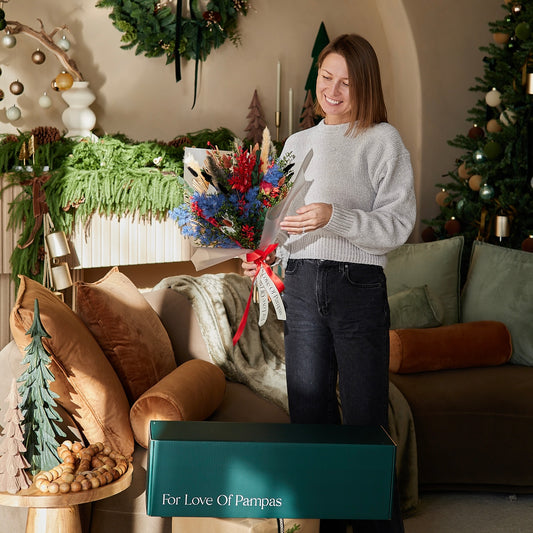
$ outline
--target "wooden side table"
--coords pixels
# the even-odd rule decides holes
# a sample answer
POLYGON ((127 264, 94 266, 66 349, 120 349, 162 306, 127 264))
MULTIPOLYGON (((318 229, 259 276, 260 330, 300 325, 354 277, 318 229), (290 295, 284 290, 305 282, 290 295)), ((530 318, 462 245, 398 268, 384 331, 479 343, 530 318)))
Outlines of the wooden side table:
POLYGON ((57 494, 42 493, 33 484, 27 489, 22 490, 15 494, 11 494, 4 492, 0 493, 0 505, 15 507, 28 507, 28 513, 26 527, 26 533, 82 533, 80 517, 78 505, 91 502, 110 497, 125 490, 132 484, 133 467, 130 463, 127 472, 117 480, 105 486, 75 493, 57 494))

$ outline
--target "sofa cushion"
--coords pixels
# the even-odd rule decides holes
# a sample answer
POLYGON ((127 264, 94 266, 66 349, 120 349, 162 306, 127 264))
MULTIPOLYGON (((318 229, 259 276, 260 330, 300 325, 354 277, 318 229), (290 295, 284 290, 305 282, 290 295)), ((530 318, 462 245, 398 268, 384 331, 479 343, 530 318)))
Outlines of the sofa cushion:
POLYGON ((22 353, 32 340, 26 333, 33 322, 34 310, 34 301, 38 298, 41 321, 50 338, 43 338, 43 344, 51 356, 50 369, 56 379, 50 383, 50 388, 59 395, 58 402, 72 417, 90 443, 103 442, 129 456, 133 450, 133 436, 128 418, 129 406, 125 392, 115 372, 96 341, 82 321, 71 309, 49 290, 39 283, 24 276, 20 276, 20 283, 15 304, 10 316, 10 324, 13 337, 22 353))
POLYGON ((390 371, 396 373, 407 373, 422 372, 446 369, 453 369, 501 365, 505 363, 510 359, 512 351, 511 336, 504 323, 492 321, 481 321, 424 329, 402 329, 390 331, 390 371))
POLYGON ((94 336, 119 377, 131 404, 143 393, 176 368, 173 350, 168 334, 155 312, 137 288, 127 277, 114 267, 101 279, 93 283, 77 282, 77 313, 94 336))
POLYGON ((427 285, 423 285, 425 286, 409 288, 394 294, 388 298, 390 310, 390 329, 417 328, 427 328, 441 326, 443 317, 443 309, 441 304, 436 298, 432 296, 427 285))
POLYGON ((513 345, 512 363, 533 366, 533 329, 532 325, 533 309, 533 253, 507 248, 475 241, 473 246, 468 274, 462 295, 462 315, 464 321, 485 320, 495 320, 505 323, 511 334, 513 345))
POLYGON ((135 439, 142 447, 148 447, 149 439, 149 428, 151 420, 185 420, 192 421, 203 420, 209 417, 221 403, 223 399, 226 385, 225 377, 221 369, 212 363, 198 359, 185 362, 147 391, 135 402, 130 411, 130 419, 135 439))
POLYGON ((460 300, 459 296, 460 288, 460 266, 464 240, 462 236, 458 236, 447 239, 427 243, 405 244, 387 254, 387 264, 385 268, 387 278, 388 296, 393 295, 405 289, 427 285, 431 294, 442 304, 443 308, 442 324, 447 325, 459 322, 460 300))

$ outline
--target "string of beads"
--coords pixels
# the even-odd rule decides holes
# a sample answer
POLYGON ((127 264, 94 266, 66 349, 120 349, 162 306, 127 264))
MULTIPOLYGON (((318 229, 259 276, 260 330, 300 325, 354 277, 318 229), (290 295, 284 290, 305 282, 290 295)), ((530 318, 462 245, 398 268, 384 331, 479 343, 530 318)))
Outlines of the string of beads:
POLYGON ((128 458, 100 442, 84 447, 82 443, 65 440, 57 449, 58 455, 63 462, 50 470, 39 472, 34 478, 35 487, 42 492, 51 494, 75 492, 101 487, 118 479, 127 471, 129 464, 128 458))

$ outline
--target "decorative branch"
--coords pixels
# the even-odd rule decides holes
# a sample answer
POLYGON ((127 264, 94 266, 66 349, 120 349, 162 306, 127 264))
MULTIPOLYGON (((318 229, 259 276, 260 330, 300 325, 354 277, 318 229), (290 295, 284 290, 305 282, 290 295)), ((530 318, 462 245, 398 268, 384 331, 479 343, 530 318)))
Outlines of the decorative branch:
POLYGON ((45 32, 43 23, 41 19, 37 19, 41 26, 41 30, 36 30, 17 21, 6 21, 7 24, 5 29, 12 34, 24 33, 32 37, 37 40, 54 54, 63 67, 72 75, 75 81, 83 81, 83 77, 74 60, 68 57, 67 53, 56 44, 53 39, 54 35, 59 31, 68 30, 67 26, 56 27, 52 32, 48 33, 45 32))

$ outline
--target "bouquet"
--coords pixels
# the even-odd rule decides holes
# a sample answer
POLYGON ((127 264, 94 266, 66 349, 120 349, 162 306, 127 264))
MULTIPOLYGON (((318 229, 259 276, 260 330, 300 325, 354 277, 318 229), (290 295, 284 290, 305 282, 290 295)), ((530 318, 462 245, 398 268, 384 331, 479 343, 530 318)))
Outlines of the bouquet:
MULTIPOLYGON (((269 299, 273 302, 278 318, 285 319, 285 312, 279 294, 284 289, 283 284, 264 260, 278 246, 271 242, 276 233, 272 228, 275 222, 269 214, 286 199, 293 185, 294 167, 292 153, 280 158, 276 155, 269 131, 265 127, 261 145, 245 148, 241 142, 236 142, 232 152, 209 149, 205 152, 205 159, 202 166, 187 150, 184 158, 185 180, 192 189, 184 204, 170 211, 169 216, 177 221, 183 236, 191 237, 199 250, 193 254, 192 260, 198 270, 246 252, 248 261, 254 261, 258 266, 253 282, 258 291, 260 307, 259 326, 266 320, 269 299), (270 230, 266 231, 265 223, 270 224, 270 230)), ((253 286, 245 313, 234 341, 235 345, 245 324, 253 290, 253 286)))

